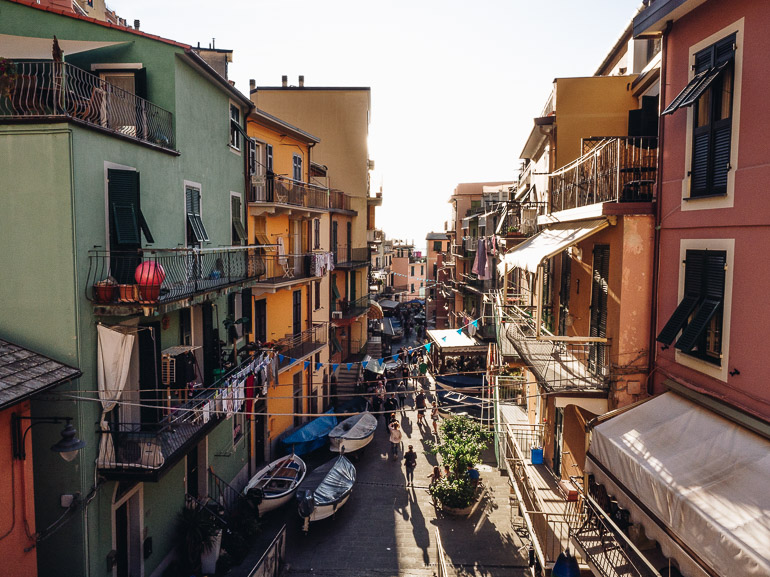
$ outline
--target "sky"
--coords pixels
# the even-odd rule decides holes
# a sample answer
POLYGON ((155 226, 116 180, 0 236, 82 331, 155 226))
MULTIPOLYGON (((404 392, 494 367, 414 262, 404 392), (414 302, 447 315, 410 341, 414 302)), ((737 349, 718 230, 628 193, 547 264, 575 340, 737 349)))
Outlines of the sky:
POLYGON ((140 19, 142 31, 190 44, 230 49, 234 51, 229 77, 244 94, 248 94, 250 78, 260 86, 279 86, 283 74, 296 86, 298 75, 305 75, 305 86, 369 86, 373 92, 368 156, 376 162, 371 181, 372 191, 383 189, 383 205, 377 209, 376 224, 390 238, 413 240, 418 247, 424 247, 426 233, 443 230, 450 211, 449 198, 458 182, 515 181, 524 143, 551 90, 554 77, 592 76, 631 20, 642 0, 449 0, 164 0, 108 0, 108 5, 129 22, 140 19))

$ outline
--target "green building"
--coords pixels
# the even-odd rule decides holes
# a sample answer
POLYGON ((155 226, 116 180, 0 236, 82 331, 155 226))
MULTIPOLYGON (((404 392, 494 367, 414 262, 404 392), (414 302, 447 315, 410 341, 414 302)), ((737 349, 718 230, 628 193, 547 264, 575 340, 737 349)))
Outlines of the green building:
POLYGON ((37 538, 29 544, 37 552, 39 575, 63 576, 160 575, 171 561, 177 517, 189 499, 219 498, 217 478, 238 487, 262 460, 262 422, 246 419, 242 395, 228 402, 225 378, 241 372, 237 360, 227 365, 228 349, 243 346, 251 322, 231 325, 229 321, 250 317, 250 291, 255 269, 243 226, 250 175, 250 148, 243 127, 251 105, 195 48, 137 31, 11 0, 0 0, 0 55, 15 65, 0 87, 0 229, 5 246, 0 256, 0 336, 81 370, 83 376, 33 401, 32 416, 70 416, 87 446, 68 464, 49 451, 54 430, 32 428, 37 538))

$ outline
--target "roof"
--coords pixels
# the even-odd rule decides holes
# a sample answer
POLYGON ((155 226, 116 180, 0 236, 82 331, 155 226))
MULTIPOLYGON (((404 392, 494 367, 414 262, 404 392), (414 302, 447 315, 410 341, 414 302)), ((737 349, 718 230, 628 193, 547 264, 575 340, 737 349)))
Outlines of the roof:
POLYGON ((295 91, 371 91, 371 87, 326 87, 304 86, 300 87, 296 86, 259 86, 250 90, 250 93, 258 92, 260 90, 272 90, 295 91))
POLYGON ((254 106, 250 99, 232 85, 206 62, 195 50, 193 46, 124 26, 122 26, 51 6, 41 6, 33 0, 3 0, 12 3, 82 21, 103 27, 112 29, 129 34, 146 38, 179 48, 183 49, 187 58, 196 66, 206 73, 223 88, 234 96, 249 108, 254 106))
POLYGON ((17 403, 35 394, 81 376, 81 371, 77 369, 53 360, 43 355, 4 340, 0 338, 0 409, 17 403))
POLYGON ((446 240, 450 237, 445 233, 429 232, 426 237, 426 240, 446 240))
MULTIPOLYGON (((256 107, 250 114, 250 117, 254 117, 262 120, 269 124, 274 128, 284 128, 294 133, 292 136, 309 141, 307 142, 319 143, 321 139, 309 133, 286 122, 281 119, 266 112, 256 107)), ((310 163, 323 168, 326 169, 325 165, 320 165, 316 163, 310 163)))

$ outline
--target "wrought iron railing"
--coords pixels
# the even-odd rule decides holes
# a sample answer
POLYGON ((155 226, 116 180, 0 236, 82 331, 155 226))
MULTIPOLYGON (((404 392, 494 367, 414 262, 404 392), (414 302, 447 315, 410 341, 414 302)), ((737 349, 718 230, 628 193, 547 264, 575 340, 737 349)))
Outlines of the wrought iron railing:
POLYGON ((466 253, 469 252, 476 252, 478 248, 478 237, 465 236, 467 237, 463 237, 463 249, 466 253))
POLYGON ((16 73, 11 77, 6 97, 0 91, 0 116, 16 118, 49 117, 62 116, 78 120, 92 126, 167 149, 174 150, 173 118, 171 113, 134 94, 109 83, 99 77, 67 63, 59 62, 16 62, 16 73))
POLYGON ((291 366, 300 359, 315 352, 327 344, 327 329, 325 324, 316 324, 309 328, 295 335, 290 335, 275 342, 274 348, 279 356, 278 359, 279 370, 285 369, 291 366))
POLYGON ((259 283, 273 284, 312 277, 315 273, 311 264, 311 254, 293 255, 265 254, 265 249, 250 247, 231 247, 212 249, 141 249, 125 252, 94 250, 89 252, 89 270, 86 297, 99 305, 134 303, 165 303, 203 293, 226 286, 249 281, 259 283))
POLYGON ((332 254, 333 252, 335 266, 339 267, 368 265, 370 261, 370 251, 368 247, 353 247, 339 244, 332 247, 332 254))
MULTIPOLYGON (((500 331, 499 338, 507 338, 533 371, 543 386, 552 391, 599 389, 608 389, 610 379, 609 343, 588 339, 584 341, 574 340, 566 341, 538 339, 535 320, 532 311, 533 307, 520 308, 514 305, 509 305, 500 313, 506 328, 500 331)), ((541 331, 542 337, 555 337, 544 326, 541 331)))
POLYGON ((369 297, 365 296, 352 301, 343 298, 336 300, 335 305, 333 310, 342 314, 339 318, 346 319, 359 316, 367 311, 369 307, 369 297))
POLYGON ((263 181, 252 185, 249 195, 249 202, 260 203, 276 203, 308 208, 327 209, 329 205, 329 190, 323 187, 291 179, 278 175, 268 174, 263 181))
POLYGON ((649 202, 653 199, 657 168, 657 137, 613 137, 611 138, 592 138, 584 140, 584 151, 580 158, 550 175, 549 186, 552 212, 606 202, 649 202))
POLYGON ((216 474, 211 466, 208 467, 208 490, 210 499, 218 504, 224 511, 227 517, 231 519, 235 516, 245 507, 249 506, 244 495, 216 474))
POLYGON ((141 472, 149 472, 161 469, 165 464, 184 451, 194 442, 218 424, 234 406, 226 401, 237 398, 229 387, 231 377, 241 371, 253 362, 253 358, 249 357, 207 387, 195 388, 188 392, 191 397, 185 402, 172 406, 158 402, 156 409, 161 416, 156 422, 130 422, 104 423, 100 432, 98 467, 102 469, 141 472))
POLYGON ((339 190, 329 190, 329 209, 345 210, 349 211, 353 210, 351 206, 351 196, 339 190))

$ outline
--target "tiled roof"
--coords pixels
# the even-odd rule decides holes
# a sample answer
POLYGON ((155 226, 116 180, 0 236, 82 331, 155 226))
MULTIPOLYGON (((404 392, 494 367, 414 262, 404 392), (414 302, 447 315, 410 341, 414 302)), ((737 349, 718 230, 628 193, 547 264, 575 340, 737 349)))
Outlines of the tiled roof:
POLYGON ((79 377, 82 373, 77 369, 58 362, 38 353, 0 339, 0 409, 19 402, 37 393, 62 383, 79 377))

